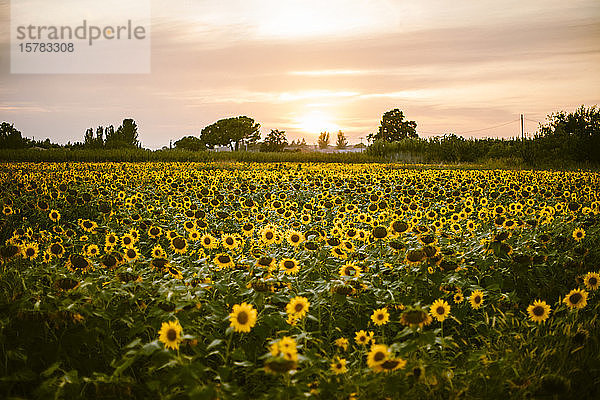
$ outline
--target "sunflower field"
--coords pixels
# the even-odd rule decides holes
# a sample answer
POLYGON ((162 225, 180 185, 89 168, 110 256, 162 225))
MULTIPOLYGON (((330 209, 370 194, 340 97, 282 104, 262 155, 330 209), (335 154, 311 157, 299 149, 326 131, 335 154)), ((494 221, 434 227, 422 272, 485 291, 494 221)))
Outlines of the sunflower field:
POLYGON ((9 163, 0 165, 0 398, 288 399, 511 398, 598 398, 600 394, 600 293, 600 172, 406 168, 399 164, 237 163, 9 163))

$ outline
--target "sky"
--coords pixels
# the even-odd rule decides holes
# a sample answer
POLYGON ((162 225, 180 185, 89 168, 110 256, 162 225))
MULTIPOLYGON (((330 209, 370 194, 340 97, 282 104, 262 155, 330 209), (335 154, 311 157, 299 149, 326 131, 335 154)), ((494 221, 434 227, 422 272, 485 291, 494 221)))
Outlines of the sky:
MULTIPOLYGON (((14 123, 24 136, 64 143, 82 141, 86 128, 112 124, 116 126, 125 118, 136 119, 142 146, 155 149, 188 135, 198 135, 203 127, 225 117, 247 115, 260 123, 263 137, 272 129, 284 130, 289 141, 303 138, 313 144, 321 131, 343 131, 351 143, 365 142, 368 134, 376 131, 383 112, 399 107, 408 119, 418 122, 417 132, 422 138, 451 132, 468 137, 512 137, 520 134, 519 115, 525 115, 525 131, 532 135, 547 115, 559 110, 572 111, 582 105, 600 105, 600 2, 596 0, 464 1, 339 0, 197 1, 185 0, 151 1, 151 72, 147 74, 11 74, 9 54, 10 36, 10 1, 0 0, 0 120, 14 123)), ((55 0, 57 12, 61 12, 61 1, 55 0)))

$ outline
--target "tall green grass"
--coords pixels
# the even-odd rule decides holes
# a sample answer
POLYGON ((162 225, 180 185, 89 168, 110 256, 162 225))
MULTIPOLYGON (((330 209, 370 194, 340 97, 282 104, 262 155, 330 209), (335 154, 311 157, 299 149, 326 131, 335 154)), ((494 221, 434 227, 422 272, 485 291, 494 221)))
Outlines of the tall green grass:
POLYGON ((387 161, 384 158, 363 153, 327 153, 311 152, 303 153, 299 152, 293 153, 284 152, 274 153, 250 152, 243 151, 233 152, 214 152, 204 151, 200 152, 176 150, 158 150, 154 151, 142 149, 112 150, 78 150, 60 149, 38 150, 31 149, 15 150, 1 149, 0 154, 0 161, 47 162, 66 162, 70 161, 99 162, 112 162, 121 161, 130 162, 153 161, 181 161, 202 162, 225 161, 254 162, 322 162, 345 163, 366 163, 387 161))

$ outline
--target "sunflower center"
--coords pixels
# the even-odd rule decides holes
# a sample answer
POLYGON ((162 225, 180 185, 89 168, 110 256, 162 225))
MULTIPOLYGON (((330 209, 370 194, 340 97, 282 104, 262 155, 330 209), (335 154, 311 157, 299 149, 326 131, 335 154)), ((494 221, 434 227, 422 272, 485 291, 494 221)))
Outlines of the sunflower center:
POLYGON ((385 359, 385 353, 379 351, 375 353, 373 359, 375 362, 379 362, 385 359))
POLYGON ((287 260, 284 263, 284 267, 287 269, 293 269, 295 267, 295 263, 293 261, 287 260))
POLYGON ((478 296, 475 296, 473 300, 475 304, 476 303, 477 304, 481 302, 481 298, 478 294, 478 296))
POLYGON ((35 254, 35 250, 32 248, 27 248, 26 251, 27 256, 31 257, 32 256, 35 254))
POLYGON ((131 249, 128 249, 127 252, 127 257, 132 258, 133 258, 137 255, 136 254, 135 250, 131 249))
POLYGON ((440 306, 436 308, 436 313, 440 315, 443 315, 445 312, 445 308, 442 306, 440 306))
POLYGON ((230 262, 230 257, 226 255, 222 255, 218 257, 219 262, 226 264, 230 262))
POLYGON ((297 313, 303 310, 304 306, 302 303, 297 303, 294 308, 295 312, 297 313))
POLYGON ((185 242, 182 238, 178 237, 174 239, 173 240, 173 245, 176 249, 180 250, 184 248, 185 248, 186 243, 185 242))
POLYGON ((240 311, 237 316, 237 320, 239 324, 244 325, 248 322, 249 318, 249 317, 246 311, 240 311))
POLYGON ((595 286, 599 283, 598 282, 597 278, 593 277, 590 277, 588 281, 589 285, 594 286, 595 286))
POLYGON ((301 238, 297 235, 295 234, 291 236, 291 241, 294 242, 298 242, 300 239, 301 238))
POLYGON ((376 318, 379 320, 383 320, 384 318, 384 317, 383 313, 379 313, 376 318))
POLYGON ((227 245, 231 245, 235 242, 234 241, 232 238, 228 237, 225 242, 226 242, 227 245))
POLYGON ((539 306, 535 306, 532 311, 535 316, 540 317, 544 315, 544 307, 537 305, 539 306))
POLYGON ((171 342, 176 340, 177 338, 177 333, 175 329, 169 329, 166 335, 168 340, 171 341, 171 342))
POLYGON ((88 264, 84 257, 77 255, 76 255, 71 258, 71 263, 75 268, 82 269, 86 268, 88 265, 88 264))
POLYGON ((273 239, 274 236, 272 232, 267 232, 265 235, 265 237, 269 240, 273 239))
POLYGON ((381 367, 385 369, 393 369, 397 367, 399 363, 399 361, 395 360, 387 360, 381 364, 381 367))
POLYGON ((373 236, 376 238, 383 238, 387 236, 387 230, 385 227, 379 226, 373 229, 373 236))
POLYGON ((579 293, 574 293, 569 297, 569 301, 573 304, 578 304, 582 298, 582 295, 579 293))

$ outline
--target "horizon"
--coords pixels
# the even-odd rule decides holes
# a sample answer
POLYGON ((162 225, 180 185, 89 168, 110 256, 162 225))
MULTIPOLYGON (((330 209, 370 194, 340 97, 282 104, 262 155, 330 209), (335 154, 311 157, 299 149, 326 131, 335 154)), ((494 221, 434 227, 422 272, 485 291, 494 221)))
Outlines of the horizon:
MULTIPOLYGON (((597 76, 600 65, 600 2, 592 1, 543 1, 501 3, 457 1, 447 10, 439 0, 419 3, 382 1, 281 2, 267 1, 192 4, 183 0, 164 3, 152 0, 151 72, 147 74, 11 74, 9 57, 10 1, 0 0, 0 53, 0 119, 13 123, 26 137, 62 144, 82 141, 86 128, 119 124, 127 117, 137 121, 142 147, 159 149, 188 135, 198 136, 202 128, 223 118, 246 115, 261 124, 262 138, 272 129, 285 130, 288 141, 305 139, 308 145, 316 142, 319 131, 345 132, 350 144, 366 143, 366 135, 377 130, 382 113, 398 107, 407 119, 417 121, 417 133, 423 138, 451 133, 468 138, 494 137, 509 138, 520 135, 519 114, 525 114, 525 132, 533 134, 549 114, 600 104, 600 81, 597 76)), ((56 7, 56 13, 65 11, 64 2, 56 7)))

